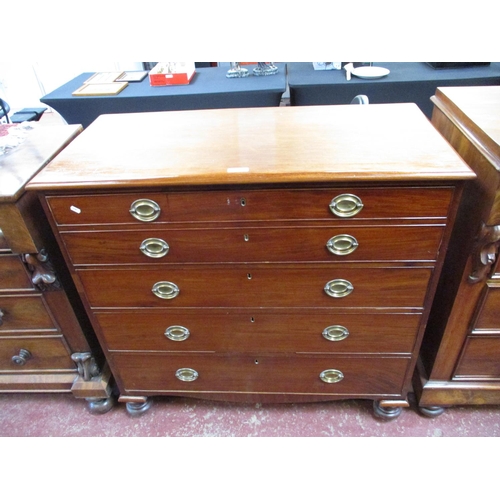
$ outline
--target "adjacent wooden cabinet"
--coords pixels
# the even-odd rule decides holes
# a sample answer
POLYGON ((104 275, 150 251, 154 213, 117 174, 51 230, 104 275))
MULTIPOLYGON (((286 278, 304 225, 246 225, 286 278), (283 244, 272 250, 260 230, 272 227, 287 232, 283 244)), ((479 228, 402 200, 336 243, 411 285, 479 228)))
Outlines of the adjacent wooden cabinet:
POLYGON ((37 196, 25 190, 26 183, 81 132, 81 126, 56 126, 45 127, 35 124, 35 129, 23 131, 23 125, 0 125, 4 141, 9 133, 20 137, 20 144, 8 150, 0 156, 0 393, 32 392, 71 392, 75 397, 88 399, 91 411, 101 413, 111 408, 112 401, 109 370, 67 270, 37 196))
POLYGON ((498 262, 498 249, 500 242, 500 86, 486 87, 440 87, 432 99, 434 106, 432 122, 435 126, 474 171, 478 177, 465 190, 442 276, 424 339, 415 385, 422 412, 432 416, 440 414, 445 406, 471 404, 500 404, 500 270, 498 262))
POLYGON ((464 182, 475 176, 414 104, 369 106, 327 106, 212 110, 101 116, 29 184, 29 189, 38 193, 119 387, 119 398, 133 415, 147 410, 153 396, 179 396, 250 402, 294 402, 361 398, 373 400, 376 415, 395 418, 407 403, 413 371, 464 182))

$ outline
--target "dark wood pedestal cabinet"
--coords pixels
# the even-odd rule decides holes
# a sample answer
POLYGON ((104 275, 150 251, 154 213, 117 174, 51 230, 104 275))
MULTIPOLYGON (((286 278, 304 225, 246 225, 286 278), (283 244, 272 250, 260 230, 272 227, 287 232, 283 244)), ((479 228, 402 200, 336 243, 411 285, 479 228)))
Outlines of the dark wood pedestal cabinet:
POLYGON ((395 418, 407 401, 417 357, 464 183, 475 176, 414 104, 259 108, 165 112, 100 116, 28 185, 38 193, 117 383, 120 398, 132 415, 146 411, 153 396, 180 396, 244 402, 306 402, 358 398, 373 400, 376 416, 395 418))
POLYGON ((460 87, 438 88, 432 100, 434 104, 432 122, 477 175, 476 180, 468 184, 463 195, 463 199, 425 336, 415 379, 415 389, 422 412, 431 416, 439 415, 447 405, 500 404, 500 268, 498 262, 498 249, 500 242, 500 86, 487 87, 460 87))
POLYGON ((22 125, 3 125, 2 130, 5 144, 13 144, 7 134, 16 134, 20 143, 0 156, 0 393, 16 393, 71 392, 75 397, 88 399, 91 412, 103 413, 112 407, 110 372, 76 291, 37 196, 33 192, 25 192, 25 184, 81 132, 81 126, 43 126, 35 123, 35 128, 23 132, 22 125))

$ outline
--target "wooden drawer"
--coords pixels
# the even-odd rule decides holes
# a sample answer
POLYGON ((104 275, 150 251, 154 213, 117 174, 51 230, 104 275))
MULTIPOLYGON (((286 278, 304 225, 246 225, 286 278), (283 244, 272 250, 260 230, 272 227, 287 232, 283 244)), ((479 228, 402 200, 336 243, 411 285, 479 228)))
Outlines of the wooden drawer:
POLYGON ((112 270, 79 269, 78 273, 91 307, 392 307, 422 308, 431 272, 430 268, 389 268, 314 266, 277 266, 235 265, 230 267, 218 266, 199 266, 171 267, 160 269, 112 270), (159 298, 151 290, 160 284, 166 284, 162 290, 170 292, 175 286, 179 291, 178 295, 169 299, 159 298), (323 288, 346 292, 351 284, 353 289, 349 295, 341 297, 330 297, 323 288))
POLYGON ((479 337, 468 337, 461 359, 455 372, 455 378, 461 379, 468 378, 476 379, 479 378, 500 378, 500 336, 492 336, 491 338, 479 337))
POLYGON ((393 226, 371 227, 349 226, 315 227, 270 227, 265 229, 254 227, 182 230, 153 228, 139 231, 106 231, 61 233, 64 242, 74 265, 129 263, 133 264, 198 262, 203 263, 234 262, 301 262, 382 261, 435 261, 443 231, 443 226, 393 226))
POLYGON ((486 285, 483 296, 482 303, 478 309, 478 313, 473 326, 473 330, 498 330, 500 334, 500 282, 494 282, 490 281, 486 285))
POLYGON ((55 337, 35 338, 31 337, 7 338, 0 337, 0 371, 26 371, 41 370, 70 369, 75 370, 76 366, 72 360, 62 338, 63 337, 55 337), (24 364, 17 364, 11 359, 20 354, 21 349, 27 350, 31 355, 24 364))
POLYGON ((147 199, 158 205, 160 212, 154 222, 205 222, 271 220, 335 220, 344 219, 333 214, 329 207, 333 199, 347 194, 359 197, 364 207, 353 219, 364 220, 390 218, 446 218, 453 191, 451 188, 352 188, 336 189, 299 189, 176 192, 147 192, 131 194, 71 196, 50 196, 46 198, 54 219, 58 225, 85 225, 139 223, 130 213, 131 205, 138 200, 147 199))
POLYGON ((29 275, 19 255, 0 255, 0 291, 29 290, 33 290, 34 288, 29 275))
POLYGON ((199 354, 173 355, 113 353, 112 360, 125 392, 174 393, 179 392, 190 393, 194 396, 196 392, 215 393, 219 392, 321 394, 333 394, 359 396, 372 395, 392 395, 401 394, 409 359, 400 357, 382 357, 272 356, 215 355, 199 354), (337 370, 343 373, 343 379, 336 383, 325 383, 319 377, 324 370, 337 370), (189 382, 179 380, 176 376, 177 369, 191 368, 199 374, 195 381, 189 382))
POLYGON ((0 335, 5 334, 9 334, 12 332, 30 332, 34 330, 49 331, 57 331, 57 327, 54 322, 45 302, 41 295, 30 295, 4 296, 0 295, 0 310, 2 314, 0 328, 0 335))
POLYGON ((278 310, 268 311, 257 310, 243 312, 206 310, 195 312, 174 309, 167 312, 147 311, 99 312, 95 314, 103 333, 109 350, 174 351, 206 352, 275 353, 279 352, 298 353, 410 353, 413 349, 421 314, 388 314, 330 313, 306 311, 287 313, 278 310))

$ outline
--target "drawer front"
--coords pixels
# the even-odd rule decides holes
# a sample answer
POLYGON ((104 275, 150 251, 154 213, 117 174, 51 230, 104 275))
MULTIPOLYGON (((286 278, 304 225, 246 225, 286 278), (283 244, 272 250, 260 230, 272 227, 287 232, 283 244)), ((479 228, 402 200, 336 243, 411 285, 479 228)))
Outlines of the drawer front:
POLYGON ((19 255, 0 255, 0 291, 25 290, 33 290, 34 288, 29 275, 19 255))
POLYGON ((211 392, 277 393, 334 394, 359 396, 368 395, 401 395, 404 378, 408 365, 409 358, 356 357, 261 356, 227 356, 192 354, 180 355, 147 354, 149 355, 113 353, 111 357, 125 392, 143 391, 155 393, 170 392, 211 392), (175 374, 189 379, 190 372, 186 370, 179 374, 178 370, 189 368, 199 374, 194 381, 180 380, 175 374), (341 380, 337 382, 323 382, 319 375, 328 370, 328 380, 337 380, 336 375, 341 380))
POLYGON ((388 218, 446 218, 452 195, 453 188, 358 188, 336 189, 287 190, 281 189, 267 190, 213 191, 120 194, 116 195, 48 196, 47 201, 57 225, 84 225, 136 223, 191 222, 247 221, 258 220, 336 220, 350 218, 358 220, 388 218), (148 221, 142 222, 131 214, 131 210, 144 214, 148 221), (352 216, 351 204, 358 205, 358 197, 362 207, 358 213, 352 216), (341 215, 335 215, 334 211, 340 211, 341 215))
POLYGON ((385 261, 435 261, 443 231, 443 226, 398 226, 370 227, 340 226, 318 227, 268 228, 264 229, 253 227, 209 230, 197 229, 192 230, 154 229, 135 231, 62 232, 63 241, 75 265, 102 264, 125 264, 172 263, 265 262, 300 262, 385 261))
POLYGON ((500 336, 488 338, 482 337, 470 337, 468 338, 460 361, 455 373, 455 378, 461 379, 468 378, 476 379, 479 378, 491 378, 500 379, 500 336))
POLYGON ((228 268, 199 266, 148 270, 79 270, 78 274, 92 307, 393 307, 423 308, 431 268, 390 268, 300 267, 260 267, 247 265, 228 268), (161 298, 154 294, 155 289, 167 298, 161 298), (332 297, 325 292, 325 288, 339 297, 332 297))
POLYGON ((0 310, 1 314, 0 321, 0 335, 12 332, 18 332, 38 330, 47 331, 57 331, 57 328, 42 297, 43 296, 4 296, 0 295, 0 310))
POLYGON ((0 338, 0 371, 22 371, 45 370, 68 369, 75 370, 75 365, 71 359, 70 355, 63 342, 62 337, 40 338, 30 338, 26 337, 14 338, 0 338), (23 354, 22 350, 27 351, 28 354, 23 354))
POLYGON ((500 334, 500 283, 493 282, 489 282, 485 288, 482 302, 478 309, 478 314, 473 326, 473 330, 498 330, 500 334))
POLYGON ((283 313, 279 311, 257 311, 240 312, 203 310, 198 313, 174 310, 166 312, 130 312, 110 313, 99 312, 95 315, 104 335, 109 350, 192 352, 315 353, 408 353, 412 351, 421 316, 417 314, 329 314, 305 311, 301 313, 283 313))

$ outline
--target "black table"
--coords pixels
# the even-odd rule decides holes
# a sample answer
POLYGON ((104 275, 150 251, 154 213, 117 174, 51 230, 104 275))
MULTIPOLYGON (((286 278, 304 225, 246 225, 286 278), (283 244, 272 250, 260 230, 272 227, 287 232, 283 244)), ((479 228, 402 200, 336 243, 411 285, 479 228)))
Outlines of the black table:
POLYGON ((368 96, 370 103, 415 102, 430 119, 433 107, 430 99, 438 86, 461 86, 500 85, 500 63, 492 63, 488 66, 483 66, 448 69, 435 69, 426 63, 418 62, 401 62, 397 63, 379 62, 372 64, 390 69, 390 74, 380 79, 372 80, 366 80, 353 76, 350 81, 346 81, 346 72, 342 70, 319 71, 314 69, 311 62, 303 63, 288 63, 288 80, 290 91, 290 104, 296 105, 349 104, 354 97, 359 94, 364 94, 368 96))
MULTIPOLYGON (((84 73, 43 97, 41 101, 61 114, 68 124, 80 124, 86 127, 102 114, 127 113, 177 110, 253 107, 279 106, 282 95, 286 88, 286 73, 285 64, 277 64, 279 71, 276 75, 258 76, 251 75, 245 78, 226 78, 228 67, 197 68, 194 76, 189 85, 152 87, 147 76, 142 82, 132 82, 116 96, 94 96, 76 97, 71 95, 94 73, 84 73)), ((246 66, 251 73, 254 66, 246 66)))

